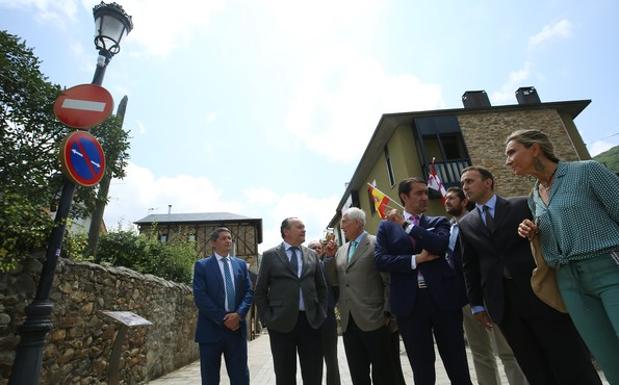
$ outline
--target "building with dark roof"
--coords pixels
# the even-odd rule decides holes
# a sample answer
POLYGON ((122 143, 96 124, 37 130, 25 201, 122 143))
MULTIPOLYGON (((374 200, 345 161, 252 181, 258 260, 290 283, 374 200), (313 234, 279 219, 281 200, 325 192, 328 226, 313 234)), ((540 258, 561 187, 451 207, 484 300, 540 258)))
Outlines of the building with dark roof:
POLYGON ((151 214, 139 220, 134 222, 138 227, 140 233, 147 233, 155 231, 158 239, 162 242, 168 242, 181 237, 191 241, 195 241, 200 258, 211 255, 212 249, 209 240, 209 236, 213 230, 219 227, 226 227, 231 230, 234 242, 234 254, 253 264, 258 255, 258 246, 262 241, 262 218, 252 218, 228 212, 208 212, 206 213, 183 213, 151 214))
MULTIPOLYGON (((541 129, 549 135, 555 146, 555 152, 563 160, 591 159, 589 153, 574 123, 574 119, 589 105, 590 100, 580 100, 542 103, 533 87, 523 87, 516 91, 517 104, 497 106, 491 106, 485 91, 466 91, 463 96, 464 108, 383 114, 336 208, 335 213, 328 226, 338 228, 342 210, 352 206, 360 208, 366 212, 368 232, 374 233, 380 220, 368 192, 368 183, 374 184, 391 198, 398 200, 397 190, 399 181, 410 176, 428 177, 429 166, 434 158, 437 172, 446 188, 459 184, 460 170, 471 165, 480 165, 489 168, 496 177, 497 193, 506 196, 528 195, 533 184, 531 180, 515 176, 505 167, 504 140, 514 130, 532 128, 541 129)), ((431 191, 431 199, 428 215, 446 215, 438 194, 431 191)))

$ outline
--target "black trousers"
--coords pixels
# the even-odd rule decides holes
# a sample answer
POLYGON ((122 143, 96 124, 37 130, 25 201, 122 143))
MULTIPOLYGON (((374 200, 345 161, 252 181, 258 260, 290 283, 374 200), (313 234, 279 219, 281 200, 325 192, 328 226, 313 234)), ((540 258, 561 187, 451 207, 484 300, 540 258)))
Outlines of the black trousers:
POLYGON ((413 372, 414 381, 415 385, 434 385, 436 381, 434 344, 433 335, 436 340, 437 346, 449 379, 453 385, 472 385, 467 362, 464 338, 462 309, 446 311, 436 306, 431 297, 428 289, 418 289, 416 295, 416 299, 413 312, 410 316, 402 317, 396 317, 413 372))
POLYGON ((503 319, 499 325, 530 385, 599 385, 601 382, 593 366, 588 352, 582 340, 568 315, 560 313, 547 306, 537 299, 531 289, 528 281, 510 280, 504 279, 505 302, 503 319))
POLYGON ((329 309, 327 313, 327 317, 324 322, 321 329, 322 347, 324 355, 324 359, 326 366, 326 385, 341 385, 338 362, 337 349, 338 338, 337 331, 337 322, 334 311, 333 309, 329 309))
POLYGON ((370 367, 372 370, 372 376, 375 380, 374 384, 381 385, 391 385, 395 384, 392 355, 390 350, 391 344, 391 334, 385 326, 373 331, 364 331, 359 328, 354 321, 352 315, 350 315, 346 331, 344 332, 343 339, 347 359, 353 385, 370 385, 372 382, 370 378, 370 367))
POLYGON ((313 329, 308 322, 305 313, 300 311, 298 315, 297 323, 292 331, 287 333, 279 332, 269 329, 270 343, 276 378, 276 385, 296 385, 297 352, 299 357, 302 378, 304 385, 321 385, 322 381, 323 362, 323 356, 320 329, 313 329))

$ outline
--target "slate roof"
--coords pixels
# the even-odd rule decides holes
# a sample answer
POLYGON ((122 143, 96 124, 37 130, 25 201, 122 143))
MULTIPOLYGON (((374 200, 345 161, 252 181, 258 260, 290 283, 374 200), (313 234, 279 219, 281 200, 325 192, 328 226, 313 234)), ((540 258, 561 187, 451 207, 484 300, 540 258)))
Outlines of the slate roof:
POLYGON ((261 218, 252 218, 228 212, 208 212, 204 213, 183 213, 161 214, 151 214, 133 223, 137 224, 166 223, 195 222, 215 222, 238 221, 261 221, 261 218))

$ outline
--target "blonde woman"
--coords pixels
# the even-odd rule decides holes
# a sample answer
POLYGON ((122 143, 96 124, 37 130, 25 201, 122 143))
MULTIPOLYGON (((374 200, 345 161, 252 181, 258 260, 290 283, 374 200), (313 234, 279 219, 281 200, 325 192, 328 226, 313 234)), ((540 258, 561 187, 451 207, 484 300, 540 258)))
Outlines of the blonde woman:
POLYGON ((619 385, 619 281, 619 177, 596 161, 581 161, 569 162, 561 161, 555 156, 552 144, 546 134, 537 129, 515 131, 506 140, 506 164, 517 176, 535 176, 536 180, 529 202, 535 221, 523 220, 518 229, 519 235, 530 239, 539 232, 544 258, 548 265, 555 269, 559 289, 568 311, 576 327, 603 370, 608 381, 614 385, 619 385))

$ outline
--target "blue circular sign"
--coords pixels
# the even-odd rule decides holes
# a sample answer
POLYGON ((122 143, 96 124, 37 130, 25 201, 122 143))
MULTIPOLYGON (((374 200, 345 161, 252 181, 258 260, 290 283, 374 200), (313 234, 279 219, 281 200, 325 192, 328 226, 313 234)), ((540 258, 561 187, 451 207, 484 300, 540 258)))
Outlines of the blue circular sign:
POLYGON ((105 157, 101 145, 93 135, 83 131, 77 131, 68 135, 64 140, 61 152, 61 161, 64 173, 71 180, 77 184, 88 187, 95 185, 102 179, 105 171, 105 157))

